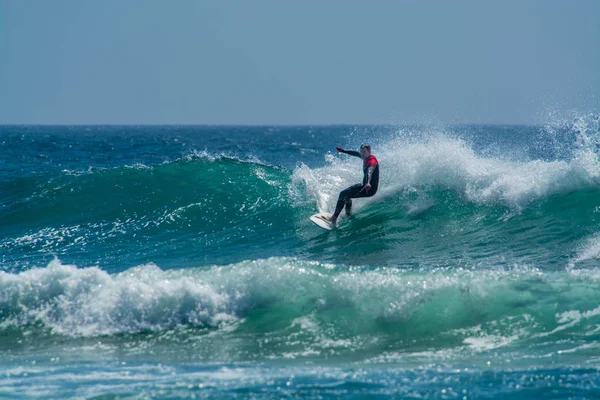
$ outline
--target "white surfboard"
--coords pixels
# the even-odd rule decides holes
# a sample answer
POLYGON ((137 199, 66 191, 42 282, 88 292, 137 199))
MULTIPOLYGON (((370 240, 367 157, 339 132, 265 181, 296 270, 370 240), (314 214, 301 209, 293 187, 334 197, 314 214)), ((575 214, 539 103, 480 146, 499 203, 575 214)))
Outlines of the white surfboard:
POLYGON ((335 226, 328 220, 324 218, 329 218, 333 215, 332 214, 326 213, 318 213, 311 216, 310 220, 320 227, 327 230, 332 230, 335 226))

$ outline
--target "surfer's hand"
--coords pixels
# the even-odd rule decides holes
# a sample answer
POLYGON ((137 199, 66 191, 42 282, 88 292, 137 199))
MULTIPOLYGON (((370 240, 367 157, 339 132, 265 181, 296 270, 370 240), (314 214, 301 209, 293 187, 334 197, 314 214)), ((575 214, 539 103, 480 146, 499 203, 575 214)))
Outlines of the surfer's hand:
POLYGON ((338 152, 342 152, 344 151, 342 147, 341 146, 337 146, 336 149, 338 152))
POLYGON ((371 190, 371 185, 372 184, 368 183, 364 185, 363 190, 365 190, 365 192, 369 192, 370 188, 371 190))

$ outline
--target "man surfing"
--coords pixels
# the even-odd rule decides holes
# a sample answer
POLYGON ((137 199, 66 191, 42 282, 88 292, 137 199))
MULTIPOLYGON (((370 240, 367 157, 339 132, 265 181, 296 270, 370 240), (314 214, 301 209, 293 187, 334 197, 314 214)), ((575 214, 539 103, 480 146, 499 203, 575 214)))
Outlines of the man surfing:
POLYGON ((375 156, 371 154, 371 146, 365 143, 361 145, 360 152, 349 150, 345 150, 339 146, 335 148, 339 152, 358 157, 363 158, 363 180, 362 184, 357 184, 344 189, 339 195, 335 211, 329 221, 334 226, 343 208, 345 208, 346 215, 351 216, 352 198, 370 197, 377 193, 379 181, 379 165, 375 156))

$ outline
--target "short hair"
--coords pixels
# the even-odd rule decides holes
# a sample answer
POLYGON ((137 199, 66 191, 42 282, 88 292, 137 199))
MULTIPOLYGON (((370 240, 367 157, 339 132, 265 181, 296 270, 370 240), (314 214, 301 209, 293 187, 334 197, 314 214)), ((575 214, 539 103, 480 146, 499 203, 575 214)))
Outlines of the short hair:
POLYGON ((370 153, 371 149, 371 146, 368 144, 367 143, 363 143, 360 147, 360 150, 365 149, 367 149, 370 153))

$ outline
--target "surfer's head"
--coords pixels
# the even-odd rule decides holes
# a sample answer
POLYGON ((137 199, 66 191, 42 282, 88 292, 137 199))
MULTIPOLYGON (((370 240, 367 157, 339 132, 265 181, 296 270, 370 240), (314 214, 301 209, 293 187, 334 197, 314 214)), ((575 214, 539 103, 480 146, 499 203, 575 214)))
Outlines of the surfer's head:
POLYGON ((365 143, 363 143, 360 147, 360 153, 362 157, 362 158, 366 158, 370 156, 371 154, 371 147, 369 144, 365 143))

